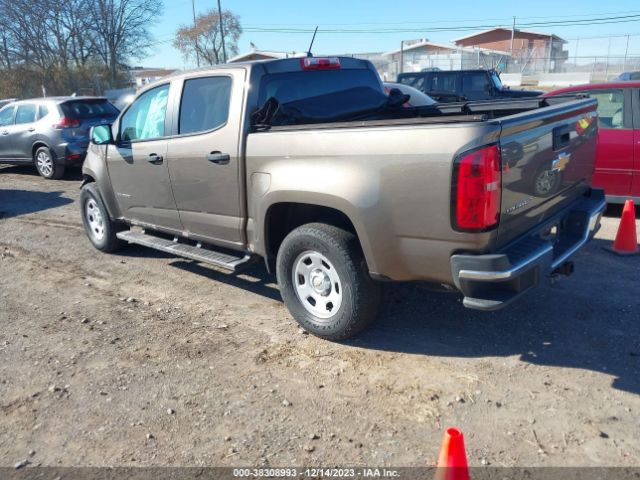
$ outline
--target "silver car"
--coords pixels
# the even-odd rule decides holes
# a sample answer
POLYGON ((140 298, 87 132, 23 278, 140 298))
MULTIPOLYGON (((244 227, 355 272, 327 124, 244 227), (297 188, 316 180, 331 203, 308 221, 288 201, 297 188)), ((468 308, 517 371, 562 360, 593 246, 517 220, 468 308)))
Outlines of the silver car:
POLYGON ((96 97, 51 97, 13 102, 0 109, 0 163, 15 164, 26 164, 33 163, 41 176, 51 179, 58 179, 63 177, 66 166, 81 165, 84 159, 89 141, 89 129, 95 125, 112 123, 120 112, 104 98, 96 97))
POLYGON ((399 89, 403 94, 411 96, 406 106, 414 107, 429 106, 437 104, 435 100, 428 95, 415 88, 405 84, 389 82, 384 82, 384 89, 387 94, 393 89, 399 89))

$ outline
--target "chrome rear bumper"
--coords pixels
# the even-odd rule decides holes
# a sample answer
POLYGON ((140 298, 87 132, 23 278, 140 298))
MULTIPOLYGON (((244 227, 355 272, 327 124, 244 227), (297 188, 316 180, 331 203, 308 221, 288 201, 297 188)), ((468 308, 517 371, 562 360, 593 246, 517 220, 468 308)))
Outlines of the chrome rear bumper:
POLYGON ((540 284, 541 280, 559 269, 582 247, 593 237, 600 227, 600 220, 606 206, 603 190, 592 189, 588 196, 583 197, 531 232, 508 245, 495 254, 475 255, 463 254, 451 256, 451 264, 454 281, 457 287, 465 296, 463 303, 468 308, 484 310, 494 310, 504 307, 530 289, 540 284), (544 234, 553 228, 557 229, 553 236, 544 234))

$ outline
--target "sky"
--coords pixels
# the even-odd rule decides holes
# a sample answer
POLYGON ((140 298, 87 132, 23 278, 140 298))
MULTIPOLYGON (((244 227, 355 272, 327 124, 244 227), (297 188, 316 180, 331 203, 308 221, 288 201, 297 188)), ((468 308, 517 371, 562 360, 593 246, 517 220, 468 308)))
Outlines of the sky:
MULTIPOLYGON (((553 33, 569 41, 565 47, 571 55, 623 55, 626 49, 629 55, 640 55, 640 3, 636 0, 619 0, 608 2, 592 0, 555 1, 543 0, 535 1, 499 0, 481 1, 463 0, 434 2, 426 0, 297 0, 221 0, 222 8, 238 15, 244 30, 238 45, 241 53, 251 51, 250 41, 261 50, 278 51, 307 51, 312 32, 288 33, 265 31, 271 29, 312 29, 319 26, 313 50, 317 54, 342 54, 389 51, 399 48, 401 40, 425 38, 438 43, 445 43, 483 28, 478 27, 499 25, 510 27, 515 16, 517 29, 519 24, 561 21, 582 22, 586 20, 635 15, 632 19, 601 20, 602 24, 520 27, 524 29, 553 33), (353 33, 322 31, 329 30, 376 30, 375 32, 353 33), (459 31, 434 31, 433 29, 458 27, 459 31), (416 32, 382 32, 395 29, 410 29, 416 32), (626 35, 630 35, 628 47, 626 35)), ((147 67, 168 68, 192 68, 170 44, 178 26, 193 23, 192 0, 165 0, 164 10, 151 31, 157 43, 152 47, 149 56, 134 63, 147 67)), ((217 8, 217 0, 194 0, 196 13, 202 13, 211 8, 217 8)))

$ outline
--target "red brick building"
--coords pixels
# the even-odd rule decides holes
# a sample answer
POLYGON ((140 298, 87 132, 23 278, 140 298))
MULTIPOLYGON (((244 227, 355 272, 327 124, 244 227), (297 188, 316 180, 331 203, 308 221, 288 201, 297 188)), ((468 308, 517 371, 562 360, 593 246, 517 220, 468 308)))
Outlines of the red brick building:
POLYGON ((553 72, 562 72, 564 63, 568 57, 568 51, 563 49, 567 41, 553 34, 528 31, 516 29, 513 33, 513 45, 512 41, 512 28, 497 27, 492 29, 463 37, 453 40, 456 45, 467 47, 477 47, 508 52, 512 55, 508 71, 519 72, 531 71, 536 72, 546 71, 553 72))

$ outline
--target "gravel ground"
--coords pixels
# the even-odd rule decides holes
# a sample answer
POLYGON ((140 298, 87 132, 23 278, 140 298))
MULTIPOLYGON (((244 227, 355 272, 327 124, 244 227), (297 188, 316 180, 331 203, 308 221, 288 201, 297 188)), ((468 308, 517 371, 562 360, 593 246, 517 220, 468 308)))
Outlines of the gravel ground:
POLYGON ((470 465, 521 466, 640 466, 640 257, 618 257, 603 250, 615 235, 621 208, 611 209, 597 238, 576 257, 576 274, 553 285, 539 288, 505 311, 485 313, 463 309, 459 294, 434 292, 418 284, 386 285, 383 311, 374 327, 348 343, 330 343, 302 333, 283 306, 273 280, 260 265, 239 276, 134 246, 114 256, 95 251, 84 236, 78 211, 79 173, 64 181, 45 181, 28 168, 0 166, 0 466, 13 466, 21 460, 48 466, 274 466, 331 465, 422 466, 435 464, 444 428, 455 425, 464 430, 470 465))

